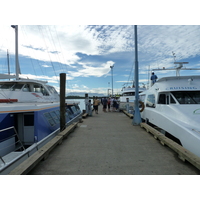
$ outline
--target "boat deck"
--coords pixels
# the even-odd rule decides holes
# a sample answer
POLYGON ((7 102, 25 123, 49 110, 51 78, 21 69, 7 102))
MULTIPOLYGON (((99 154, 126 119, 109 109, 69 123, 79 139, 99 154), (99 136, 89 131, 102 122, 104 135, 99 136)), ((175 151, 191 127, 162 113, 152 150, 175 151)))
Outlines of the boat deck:
POLYGON ((102 112, 102 105, 99 108, 99 114, 95 114, 93 111, 93 117, 88 117, 84 119, 83 123, 79 123, 77 128, 69 135, 67 139, 63 140, 62 144, 57 146, 54 150, 50 152, 48 158, 38 164, 33 170, 28 173, 31 175, 195 175, 200 174, 200 171, 188 162, 184 162, 178 158, 177 153, 168 147, 161 145, 159 141, 154 139, 152 135, 139 126, 132 126, 132 119, 128 118, 123 112, 108 112, 106 113, 102 112))

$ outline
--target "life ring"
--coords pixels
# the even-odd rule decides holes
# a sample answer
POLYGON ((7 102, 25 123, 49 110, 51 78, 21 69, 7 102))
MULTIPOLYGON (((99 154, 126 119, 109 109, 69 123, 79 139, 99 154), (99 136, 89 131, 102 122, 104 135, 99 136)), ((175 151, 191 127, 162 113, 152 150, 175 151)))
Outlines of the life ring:
POLYGON ((140 112, 144 112, 143 111, 145 107, 144 102, 140 101, 138 102, 142 105, 142 109, 141 107, 140 112))

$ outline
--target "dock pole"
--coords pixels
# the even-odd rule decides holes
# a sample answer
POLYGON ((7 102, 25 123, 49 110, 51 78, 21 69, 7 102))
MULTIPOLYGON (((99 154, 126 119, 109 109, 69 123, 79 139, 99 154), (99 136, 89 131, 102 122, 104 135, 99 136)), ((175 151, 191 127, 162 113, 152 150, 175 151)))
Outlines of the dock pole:
POLYGON ((65 108, 66 104, 65 103, 65 95, 66 79, 66 73, 60 73, 60 132, 65 129, 66 120, 65 117, 65 111, 66 113, 65 108))
POLYGON ((135 40, 135 93, 134 110, 134 115, 132 123, 134 125, 140 125, 141 121, 141 117, 139 109, 139 91, 138 76, 139 78, 138 69, 138 56, 137 39, 137 25, 134 26, 135 40))
POLYGON ((85 97, 85 109, 87 114, 89 114, 88 106, 89 100, 88 94, 86 92, 85 97))

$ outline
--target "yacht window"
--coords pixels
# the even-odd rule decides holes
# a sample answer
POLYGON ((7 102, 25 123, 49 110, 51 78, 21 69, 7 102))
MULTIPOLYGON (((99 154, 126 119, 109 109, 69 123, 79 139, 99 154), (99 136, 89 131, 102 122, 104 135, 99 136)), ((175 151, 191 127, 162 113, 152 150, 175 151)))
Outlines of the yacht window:
POLYGON ((41 91, 44 96, 49 96, 49 94, 47 90, 42 86, 41 87, 41 91))
POLYGON ((179 103, 180 104, 200 104, 200 91, 173 91, 175 92, 171 92, 176 99, 179 103))
POLYGON ((21 90, 24 84, 16 83, 12 86, 12 89, 10 90, 17 91, 21 90))
POLYGON ((41 89, 40 85, 34 85, 34 92, 39 93, 41 93, 41 89))
POLYGON ((123 96, 134 96, 135 94, 135 92, 127 92, 129 93, 124 93, 123 96))
POLYGON ((166 104, 166 94, 161 94, 159 95, 158 104, 166 104))
POLYGON ((49 91, 53 94, 54 92, 54 94, 58 94, 54 87, 48 86, 47 86, 49 91))
POLYGON ((5 90, 10 90, 13 85, 13 83, 3 83, 1 84, 0 85, 0 89, 5 90))
POLYGON ((51 111, 50 114, 53 119, 56 123, 56 124, 60 123, 60 120, 57 115, 55 111, 51 111))
POLYGON ((169 105, 169 96, 167 94, 166 98, 167 102, 167 105, 169 105))
POLYGON ((30 92, 30 88, 29 84, 25 84, 24 88, 23 89, 24 92, 30 92))
POLYGON ((51 113, 46 112, 48 113, 44 113, 45 118, 46 118, 51 126, 52 126, 56 125, 56 121, 51 117, 53 116, 49 114, 51 113))
POLYGON ((170 97, 170 103, 172 104, 176 104, 176 102, 172 96, 171 94, 170 97))
POLYGON ((58 92, 56 91, 54 87, 51 87, 54 94, 58 94, 58 92))
POLYGON ((147 97, 146 107, 150 107, 155 108, 155 95, 153 94, 149 95, 147 97))

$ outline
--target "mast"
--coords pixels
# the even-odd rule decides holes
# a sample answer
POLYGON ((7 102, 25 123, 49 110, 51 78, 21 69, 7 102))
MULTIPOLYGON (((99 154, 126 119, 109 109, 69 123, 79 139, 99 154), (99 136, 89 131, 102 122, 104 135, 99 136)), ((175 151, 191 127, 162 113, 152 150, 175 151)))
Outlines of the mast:
POLYGON ((7 56, 8 68, 8 73, 10 76, 10 68, 9 57, 9 53, 7 48, 7 56))
POLYGON ((16 74, 16 80, 20 79, 19 78, 19 75, 20 71, 19 67, 18 52, 18 25, 11 25, 11 27, 15 29, 15 60, 16 74))

